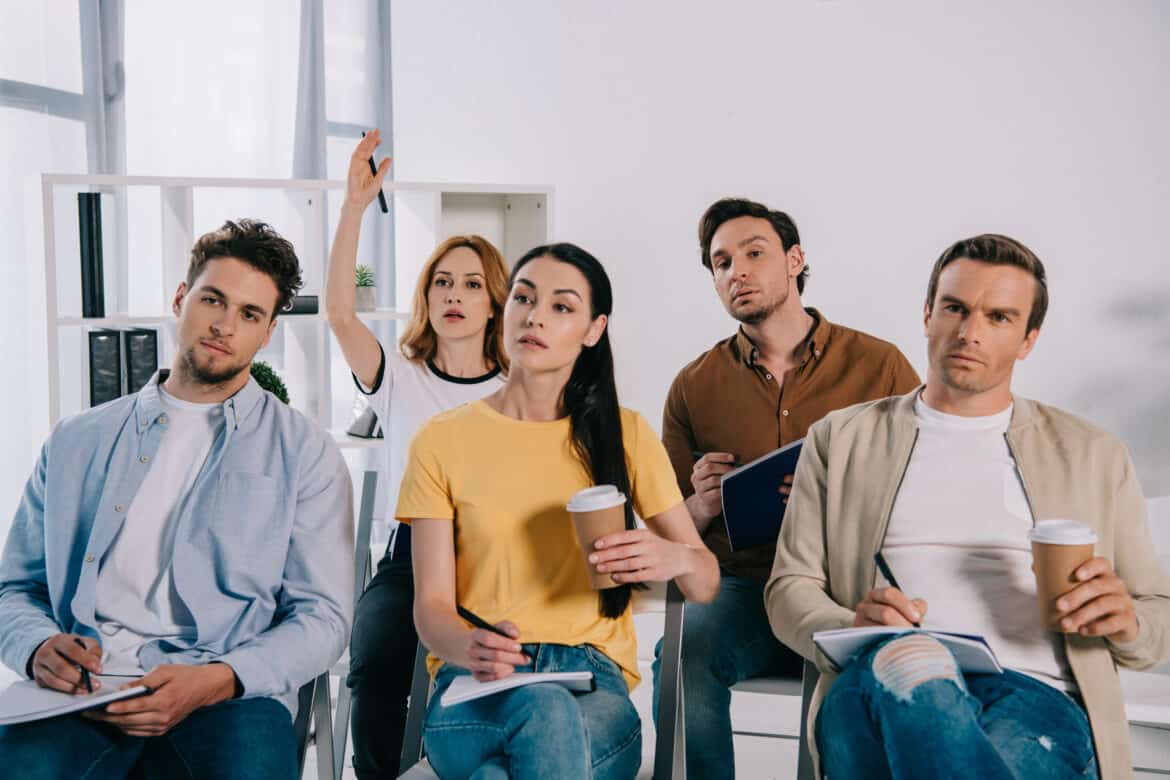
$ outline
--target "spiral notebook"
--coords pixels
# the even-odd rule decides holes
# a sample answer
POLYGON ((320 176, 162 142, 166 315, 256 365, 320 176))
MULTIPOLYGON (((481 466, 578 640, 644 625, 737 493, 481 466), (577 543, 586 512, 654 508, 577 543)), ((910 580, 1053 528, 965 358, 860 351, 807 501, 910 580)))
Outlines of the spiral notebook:
POLYGON ((595 684, 592 672, 586 671, 573 672, 515 673, 498 680, 482 682, 469 675, 457 676, 440 698, 441 706, 451 706, 531 684, 542 683, 553 683, 562 685, 572 691, 587 692, 594 690, 595 684))
POLYGON ((998 674, 1004 671, 994 653, 982 636, 912 628, 876 626, 870 627, 848 628, 815 632, 812 641, 831 662, 842 670, 860 653, 876 641, 891 636, 909 633, 923 633, 936 639, 950 650, 962 672, 969 674, 998 674))
POLYGON ((100 707, 113 702, 148 694, 150 690, 144 686, 137 686, 119 691, 119 686, 127 682, 127 677, 100 676, 94 675, 95 679, 101 679, 102 685, 96 692, 73 695, 41 687, 35 681, 23 680, 12 684, 0 694, 0 726, 11 725, 54 717, 100 707))

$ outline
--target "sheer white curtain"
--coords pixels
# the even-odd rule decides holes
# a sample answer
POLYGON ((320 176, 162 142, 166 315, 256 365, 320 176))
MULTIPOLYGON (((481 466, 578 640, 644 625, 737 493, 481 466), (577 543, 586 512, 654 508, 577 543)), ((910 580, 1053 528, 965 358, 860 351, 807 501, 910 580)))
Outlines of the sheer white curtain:
MULTIPOLYGON (((0 353, 6 378, 0 384, 0 427, 6 441, 0 452, 0 541, 5 539, 14 509, 48 428, 45 346, 43 232, 39 175, 46 172, 179 176, 291 178, 306 160, 317 175, 343 176, 350 147, 363 129, 380 123, 389 138, 389 56, 389 11, 374 0, 205 0, 197 4, 179 0, 0 0, 0 299, 0 353), (320 126, 322 143, 309 143, 304 124, 320 126)), ((130 269, 128 311, 139 314, 159 313, 160 262, 185 265, 186 257, 160 257, 159 196, 132 190, 108 229, 126 228, 125 250, 130 269)), ((234 217, 280 213, 274 195, 225 190, 195 202, 196 235, 234 217)), ((393 279, 388 220, 368 230, 361 261, 389 270, 383 277, 393 279)), ((273 224, 296 243, 301 225, 273 224)), ((329 203, 331 232, 340 201, 329 203)), ((73 267, 64 256, 57 261, 65 274, 73 267)), ((72 214, 58 213, 58 222, 77 219, 72 214)))
POLYGON ((0 174, 0 359, 4 376, 0 384, 0 426, 5 444, 0 449, 0 540, 4 539, 19 498, 47 429, 43 254, 40 177, 42 172, 87 170, 87 139, 82 97, 83 83, 79 13, 77 0, 48 0, 31 4, 20 0, 0 0, 0 174))

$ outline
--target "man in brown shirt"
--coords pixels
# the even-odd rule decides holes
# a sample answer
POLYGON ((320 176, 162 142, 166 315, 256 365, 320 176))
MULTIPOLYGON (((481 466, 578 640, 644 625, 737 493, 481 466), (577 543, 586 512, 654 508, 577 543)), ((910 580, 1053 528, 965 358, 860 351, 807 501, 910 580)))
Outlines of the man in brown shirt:
MULTIPOLYGON (((896 346, 829 321, 816 310, 803 308, 800 298, 808 273, 796 226, 788 215, 748 200, 726 199, 714 203, 701 218, 699 229, 703 265, 711 272, 714 287, 729 314, 742 324, 739 330, 682 368, 670 389, 664 410, 663 439, 693 519, 705 541, 719 559, 723 573, 720 594, 712 604, 687 604, 683 640, 683 683, 687 705, 686 734, 688 775, 702 778, 733 777, 734 765, 729 707, 731 685, 750 677, 800 674, 801 658, 776 640, 765 614, 762 590, 772 568, 776 543, 732 552, 722 518, 720 479, 736 462, 745 463, 804 436, 809 426, 831 411, 860 402, 908 392, 920 383, 917 374, 896 346)), ((658 696, 660 642, 653 667, 656 701, 658 696)), ((786 493, 791 475, 776 490, 786 493)))

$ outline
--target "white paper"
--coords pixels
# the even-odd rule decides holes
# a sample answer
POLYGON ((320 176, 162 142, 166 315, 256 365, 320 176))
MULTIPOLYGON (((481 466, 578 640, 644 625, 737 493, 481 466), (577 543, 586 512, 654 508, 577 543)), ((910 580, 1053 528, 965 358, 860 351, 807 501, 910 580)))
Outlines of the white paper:
POLYGON ((952 652, 961 670, 965 673, 983 674, 1002 673, 1002 667, 982 636, 909 628, 887 627, 874 627, 852 628, 815 632, 813 636, 814 643, 839 669, 847 666, 858 653, 873 642, 883 637, 909 633, 922 633, 937 639, 952 652))
POLYGON ((92 694, 88 693, 73 695, 41 687, 31 680, 18 681, 0 693, 0 725, 10 725, 37 720, 99 707, 112 702, 141 695, 149 692, 145 686, 137 686, 124 690, 118 688, 128 681, 123 677, 95 676, 94 679, 101 679, 102 685, 92 694))
POLYGON ((556 683, 562 685, 570 690, 587 692, 593 689, 593 673, 588 671, 574 672, 514 673, 499 680, 484 682, 476 681, 472 675, 457 676, 441 697, 441 706, 451 706, 527 685, 538 683, 556 683))

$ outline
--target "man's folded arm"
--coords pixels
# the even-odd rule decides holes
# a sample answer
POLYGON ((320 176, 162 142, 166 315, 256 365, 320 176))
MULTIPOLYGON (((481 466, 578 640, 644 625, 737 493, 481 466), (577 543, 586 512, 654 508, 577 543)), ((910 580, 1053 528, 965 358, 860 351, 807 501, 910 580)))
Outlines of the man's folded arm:
POLYGON ((835 602, 826 590, 828 565, 825 544, 825 503, 827 480, 826 464, 830 429, 824 420, 810 427, 797 466, 793 486, 778 541, 771 576, 765 588, 765 604, 772 630, 782 642, 828 671, 833 667, 815 648, 811 637, 818 631, 852 626, 854 611, 835 602))
POLYGON ((243 697, 278 696, 289 694, 330 667, 344 651, 352 618, 354 570, 352 489, 346 465, 336 447, 322 443, 318 457, 314 458, 300 491, 276 614, 271 627, 216 659, 231 666, 241 684, 243 697))
POLYGON ((26 486, 10 530, 0 563, 0 658, 6 665, 31 677, 30 663, 36 650, 45 640, 62 631, 54 617, 47 584, 44 535, 44 502, 49 443, 46 442, 26 486))

